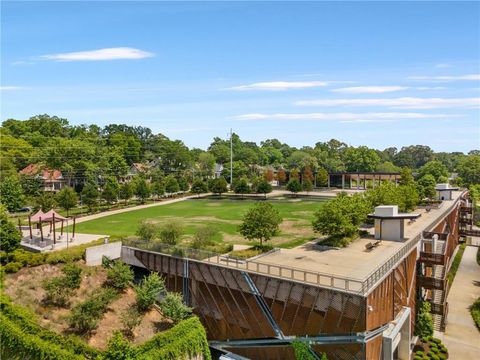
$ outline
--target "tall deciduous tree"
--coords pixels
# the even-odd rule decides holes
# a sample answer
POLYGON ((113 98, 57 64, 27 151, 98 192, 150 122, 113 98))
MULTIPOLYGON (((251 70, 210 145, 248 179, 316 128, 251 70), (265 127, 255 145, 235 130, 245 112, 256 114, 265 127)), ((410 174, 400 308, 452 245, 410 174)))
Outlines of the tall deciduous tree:
POLYGON ((302 190, 308 193, 313 190, 313 185, 311 181, 309 179, 305 179, 302 183, 302 190))
POLYGON ((194 181, 191 188, 191 192, 195 194, 199 195, 208 191, 207 183, 199 179, 198 179, 194 181))
POLYGON ((23 206, 24 198, 24 193, 20 183, 17 178, 11 177, 4 180, 0 182, 0 201, 6 208, 10 212, 14 212, 18 210, 23 206))
POLYGON ((316 176, 316 186, 319 187, 324 187, 328 185, 328 174, 327 170, 323 168, 319 168, 317 171, 316 176))
POLYGON ((145 202, 150 196, 151 192, 149 186, 146 181, 143 177, 141 177, 135 180, 135 190, 134 192, 136 196, 140 199, 141 203, 145 203, 145 202))
POLYGON ((88 182, 83 188, 81 194, 82 203, 86 205, 87 205, 90 212, 97 205, 99 194, 99 192, 96 184, 92 182, 88 182))
POLYGON ((243 195, 248 194, 250 191, 250 187, 248 183, 246 178, 242 178, 235 184, 234 191, 237 194, 241 194, 243 199, 243 195))
POLYGON ((435 179, 432 175, 428 174, 418 180, 417 185, 418 190, 419 194, 422 199, 425 198, 431 199, 435 197, 436 193, 435 187, 436 183, 435 179))
POLYGON ((64 187, 63 189, 59 191, 56 195, 56 200, 59 206, 66 210, 67 214, 67 218, 69 210, 73 208, 77 205, 78 201, 78 197, 76 192, 70 187, 64 187))
POLYGON ((298 179, 296 178, 291 178, 288 183, 286 188, 289 191, 293 194, 295 194, 301 191, 302 190, 302 186, 298 179))
POLYGON ((420 178, 428 174, 432 175, 435 179, 436 181, 440 181, 438 180, 443 177, 447 177, 448 178, 449 173, 447 168, 444 164, 439 161, 429 161, 419 169, 418 174, 418 178, 420 178))
POLYGON ((209 185, 209 190, 212 192, 221 196, 222 193, 226 193, 228 191, 227 187, 228 185, 226 180, 222 177, 215 179, 213 179, 209 185))
POLYGON ((126 205, 128 201, 133 195, 133 191, 132 184, 130 183, 125 183, 121 185, 119 191, 119 198, 125 201, 125 203, 126 205))
POLYGON ((273 189, 272 190, 272 185, 266 180, 262 180, 258 183, 256 191, 258 193, 262 193, 265 195, 265 199, 267 193, 271 193, 273 189))
POLYGON ((280 168, 277 173, 277 179, 279 183, 279 185, 281 185, 285 183, 287 177, 286 174, 285 170, 282 168, 280 168))
POLYGON ((0 249, 8 254, 10 253, 19 247, 21 240, 21 233, 12 222, 9 221, 7 213, 4 207, 0 205, 0 249))
POLYGON ((109 177, 107 179, 102 192, 102 198, 109 204, 113 203, 112 202, 116 201, 119 194, 119 189, 120 187, 116 178, 114 177, 109 177))
POLYGON ((461 161, 458 167, 458 174, 461 180, 461 185, 468 187, 472 185, 480 184, 480 155, 469 155, 461 161))
POLYGON ((179 185, 176 179, 171 175, 165 179, 165 191, 170 194, 176 193, 180 190, 179 185))
POLYGON ((247 212, 243 217, 243 221, 239 228, 240 233, 248 240, 259 240, 262 247, 264 241, 268 241, 279 232, 279 226, 282 220, 278 210, 270 203, 266 202, 258 202, 251 208, 247 212))

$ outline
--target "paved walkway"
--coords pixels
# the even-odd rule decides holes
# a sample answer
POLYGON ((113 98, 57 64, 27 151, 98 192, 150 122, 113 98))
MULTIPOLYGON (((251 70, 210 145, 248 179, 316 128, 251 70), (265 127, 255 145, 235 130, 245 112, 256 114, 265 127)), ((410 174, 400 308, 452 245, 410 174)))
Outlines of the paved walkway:
POLYGON ((440 333, 438 334, 448 349, 450 355, 450 359, 469 360, 480 359, 480 333, 474 323, 470 313, 469 308, 472 304, 480 295, 480 267, 476 261, 477 247, 471 246, 467 246, 454 281, 448 296, 449 309, 447 326, 444 334, 440 333))

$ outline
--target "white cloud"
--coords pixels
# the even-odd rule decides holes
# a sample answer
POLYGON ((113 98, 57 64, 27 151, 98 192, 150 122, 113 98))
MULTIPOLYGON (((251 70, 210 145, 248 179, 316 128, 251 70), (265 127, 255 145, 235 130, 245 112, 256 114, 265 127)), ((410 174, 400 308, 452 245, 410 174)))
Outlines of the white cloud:
POLYGON ((462 107, 478 107, 480 104, 480 98, 422 98, 404 97, 402 98, 396 98, 388 99, 378 98, 356 99, 330 99, 308 100, 299 101, 295 102, 295 105, 304 106, 322 106, 326 107, 331 106, 348 106, 352 107, 373 106, 380 106, 392 108, 415 109, 428 109, 439 108, 462 107))
POLYGON ((6 91, 19 90, 23 89, 23 87, 15 86, 0 86, 0 91, 6 91))
POLYGON ((343 88, 333 89, 332 92, 345 93, 357 94, 364 93, 384 93, 400 91, 409 89, 407 88, 409 87, 401 86, 360 86, 356 87, 347 87, 343 88))
POLYGON ((299 89, 319 87, 323 87, 328 85, 328 82, 322 81, 310 81, 306 82, 294 81, 273 81, 271 82, 261 82, 227 88, 225 90, 247 91, 254 90, 282 91, 293 89, 299 89))
POLYGON ((233 116, 228 119, 234 120, 249 121, 274 120, 300 120, 323 121, 357 122, 380 122, 393 121, 403 119, 423 119, 446 118, 458 117, 462 115, 413 113, 393 112, 370 112, 366 113, 275 113, 271 114, 265 113, 252 113, 233 116))
POLYGON ((452 76, 410 76, 406 79, 413 80, 424 80, 443 81, 451 81, 460 80, 475 81, 479 81, 480 79, 480 74, 468 74, 470 75, 452 76))
POLYGON ((134 48, 124 47, 118 47, 116 48, 105 48, 96 50, 64 53, 51 54, 40 56, 41 59, 59 61, 101 61, 110 60, 133 59, 141 59, 155 56, 153 55, 155 54, 134 48))
POLYGON ((440 64, 436 64, 435 67, 436 68, 447 68, 451 67, 451 64, 445 63, 438 63, 440 64))

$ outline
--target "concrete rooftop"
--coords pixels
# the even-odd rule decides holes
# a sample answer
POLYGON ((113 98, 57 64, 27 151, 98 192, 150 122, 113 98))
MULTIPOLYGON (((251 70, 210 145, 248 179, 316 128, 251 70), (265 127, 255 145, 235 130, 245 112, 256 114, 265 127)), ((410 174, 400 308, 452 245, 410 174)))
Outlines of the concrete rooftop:
POLYGON ((370 242, 374 242, 374 238, 360 238, 345 248, 320 251, 314 243, 309 243, 293 249, 283 249, 259 258, 258 262, 286 267, 292 267, 302 271, 317 272, 334 276, 345 277, 362 282, 374 271, 396 253, 406 244, 442 218, 447 211, 460 196, 461 191, 453 191, 451 200, 443 201, 439 208, 427 212, 423 209, 416 209, 415 212, 422 215, 411 224, 406 219, 405 232, 406 241, 398 242, 385 240, 378 246, 370 251, 366 251, 365 245, 370 242))

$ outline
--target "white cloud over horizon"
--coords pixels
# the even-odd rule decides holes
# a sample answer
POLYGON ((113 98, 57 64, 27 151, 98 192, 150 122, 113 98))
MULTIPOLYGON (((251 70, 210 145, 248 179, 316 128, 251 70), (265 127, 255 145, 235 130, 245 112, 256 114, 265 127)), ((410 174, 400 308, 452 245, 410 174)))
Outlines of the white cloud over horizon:
POLYGON ((331 90, 332 92, 341 93, 349 93, 353 94, 368 93, 384 93, 400 91, 409 89, 409 87, 403 86, 359 86, 355 87, 351 87, 339 88, 331 90))
POLYGON ((64 62, 75 61, 96 61, 119 60, 129 60, 142 59, 155 56, 153 53, 134 48, 124 47, 116 47, 114 48, 108 48, 86 51, 51 54, 43 55, 39 57, 40 59, 64 62))
POLYGON ((324 87, 328 85, 328 82, 324 81, 272 81, 270 82, 261 82, 244 85, 236 86, 223 89, 224 90, 247 91, 256 90, 279 91, 283 91, 293 89, 300 89, 320 87, 324 87))
POLYGON ((480 74, 467 74, 469 75, 450 76, 452 75, 440 76, 410 76, 406 78, 409 80, 422 80, 443 81, 457 81, 461 80, 472 81, 480 81, 480 74))
POLYGON ((353 122, 381 122, 412 119, 444 119, 462 117, 462 115, 456 114, 436 114, 414 113, 392 112, 379 112, 357 113, 317 113, 251 113, 238 115, 229 117, 228 119, 242 121, 283 120, 287 121, 292 120, 328 121, 353 122))
POLYGON ((294 104, 298 106, 320 106, 324 107, 337 106, 357 107, 374 106, 381 106, 390 108, 405 109, 429 109, 440 108, 463 107, 478 107, 480 104, 480 98, 425 98, 403 97, 401 98, 376 98, 354 99, 328 99, 306 100, 297 101, 294 104))

